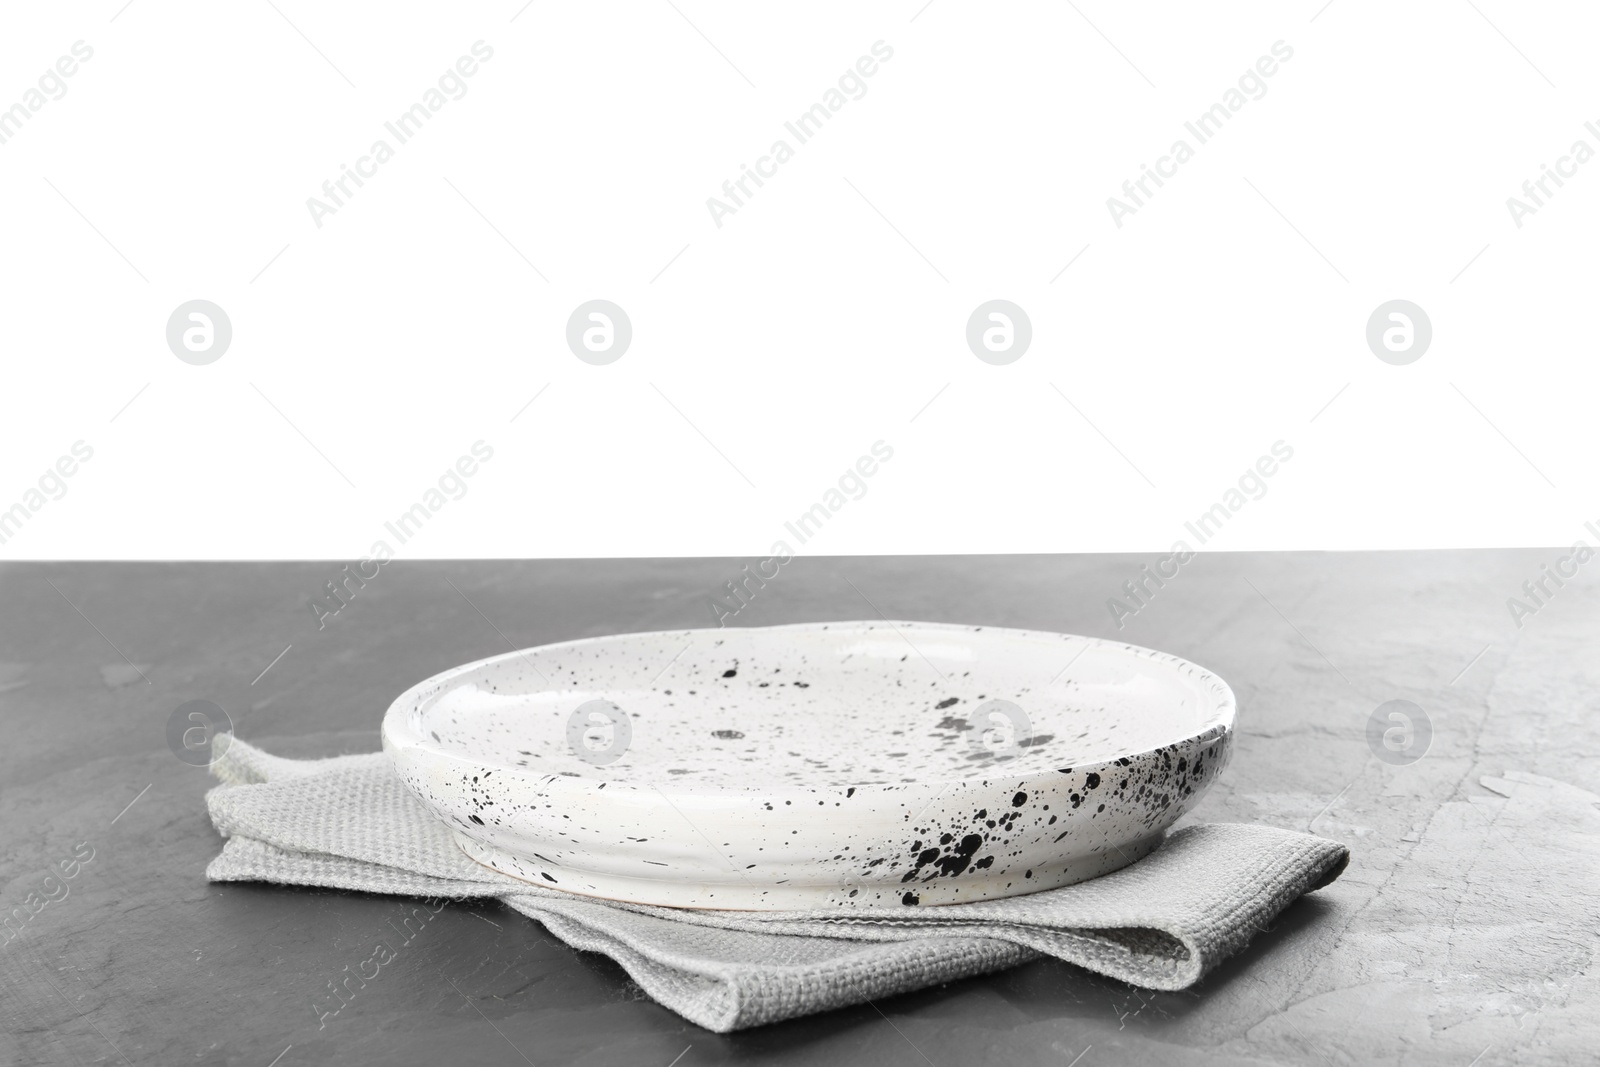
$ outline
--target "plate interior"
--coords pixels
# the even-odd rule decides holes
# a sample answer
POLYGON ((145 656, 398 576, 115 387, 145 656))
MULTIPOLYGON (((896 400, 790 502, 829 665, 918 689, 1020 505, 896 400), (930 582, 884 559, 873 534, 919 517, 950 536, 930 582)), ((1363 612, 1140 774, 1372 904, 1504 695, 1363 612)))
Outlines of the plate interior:
MULTIPOLYGON (((514 767, 680 793, 839 788, 1013 775, 1103 761, 1172 744, 1225 721, 1232 698, 1218 678, 1186 661, 1138 647, 1067 635, 928 624, 865 622, 622 635, 535 648, 465 667, 412 709, 411 727, 445 753, 488 766, 514 767), (576 755, 569 743, 569 724, 582 704, 607 700, 628 717, 628 747, 604 765, 576 755)), ((616 726, 587 713, 578 719, 591 750, 609 749, 616 726)))

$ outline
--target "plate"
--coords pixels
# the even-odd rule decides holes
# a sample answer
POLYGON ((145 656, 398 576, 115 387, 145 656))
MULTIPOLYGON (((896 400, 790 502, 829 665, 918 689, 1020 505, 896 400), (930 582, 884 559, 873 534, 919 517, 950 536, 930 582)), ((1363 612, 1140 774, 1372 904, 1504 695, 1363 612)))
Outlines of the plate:
POLYGON ((1222 678, 1180 658, 1136 646, 1065 634, 899 621, 869 621, 625 634, 546 645, 479 660, 432 677, 398 696, 384 717, 383 742, 399 775, 479 863, 541 886, 609 899, 674 907, 769 910, 927 906, 1011 896, 1070 884, 1115 870, 1152 851, 1168 827, 1198 801, 1229 759, 1236 700, 1222 678))

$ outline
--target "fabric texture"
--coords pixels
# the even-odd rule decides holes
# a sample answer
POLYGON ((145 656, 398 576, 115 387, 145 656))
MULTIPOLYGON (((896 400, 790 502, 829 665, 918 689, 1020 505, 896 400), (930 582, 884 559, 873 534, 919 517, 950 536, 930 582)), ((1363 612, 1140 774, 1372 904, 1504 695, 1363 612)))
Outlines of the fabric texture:
POLYGON ((1198 825, 1174 832, 1155 852, 1126 868, 1077 885, 1005 899, 898 911, 737 912, 679 909, 605 901, 533 885, 481 866, 459 850, 452 833, 398 780, 383 752, 306 761, 278 758, 234 738, 211 769, 222 783, 206 795, 211 819, 227 841, 205 872, 212 881, 259 881, 431 898, 497 897, 572 947, 612 957, 654 999, 700 1026, 725 1033, 1018 965, 1044 953, 1150 990, 1185 989, 1243 946, 1295 899, 1336 879, 1349 860, 1343 844, 1305 834, 1246 824, 1198 825))

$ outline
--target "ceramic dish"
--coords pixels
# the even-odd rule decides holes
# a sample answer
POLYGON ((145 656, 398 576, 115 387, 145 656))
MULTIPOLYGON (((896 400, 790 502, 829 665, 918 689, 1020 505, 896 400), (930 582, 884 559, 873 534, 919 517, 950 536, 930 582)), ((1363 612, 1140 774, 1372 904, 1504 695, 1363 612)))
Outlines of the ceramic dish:
POLYGON ((625 901, 681 907, 767 910, 925 906, 1008 896, 1066 885, 1112 871, 1145 855, 1220 773, 1230 754, 1235 700, 1219 676, 1177 657, 1125 644, 1061 634, 936 624, 879 621, 629 634, 546 645, 470 663, 425 680, 395 699, 383 722, 383 744, 408 787, 454 830, 464 852, 482 864, 548 888, 625 901))

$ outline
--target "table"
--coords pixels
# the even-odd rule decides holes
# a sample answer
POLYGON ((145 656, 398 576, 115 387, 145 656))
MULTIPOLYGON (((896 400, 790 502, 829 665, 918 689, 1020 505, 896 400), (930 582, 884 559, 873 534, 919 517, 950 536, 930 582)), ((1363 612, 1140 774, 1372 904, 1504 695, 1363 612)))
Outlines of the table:
POLYGON ((1170 994, 1137 990, 1051 960, 828 1014, 727 1036, 706 1032, 656 1005, 609 959, 567 949, 536 924, 496 904, 448 905, 346 1009, 319 1030, 315 1006, 334 974, 365 959, 375 933, 401 912, 398 898, 258 885, 206 883, 202 869, 220 846, 203 808, 209 773, 177 759, 165 740, 170 713, 191 698, 217 701, 245 739, 292 757, 375 750, 388 700, 421 677, 507 648, 615 632, 713 625, 710 599, 746 562, 732 559, 392 562, 321 623, 309 605, 339 573, 339 563, 11 564, 0 568, 0 722, 0 918, 0 1062, 298 1065, 326 1063, 827 1064, 1448 1064, 1591 1063, 1600 1040, 1596 955, 1600 908, 1600 584, 1584 573, 1530 603, 1521 589, 1563 552, 1533 549, 1453 552, 1200 554, 1129 615, 1107 605, 1153 556, 796 558, 730 622, 745 625, 879 616, 1076 632, 1165 649, 1216 670, 1233 685, 1241 705, 1235 761, 1190 819, 1258 822, 1321 833, 1351 846, 1351 868, 1334 886, 1301 901, 1196 989, 1170 994), (1392 699, 1415 702, 1433 731, 1424 757, 1408 763, 1367 734, 1375 709, 1392 699))

